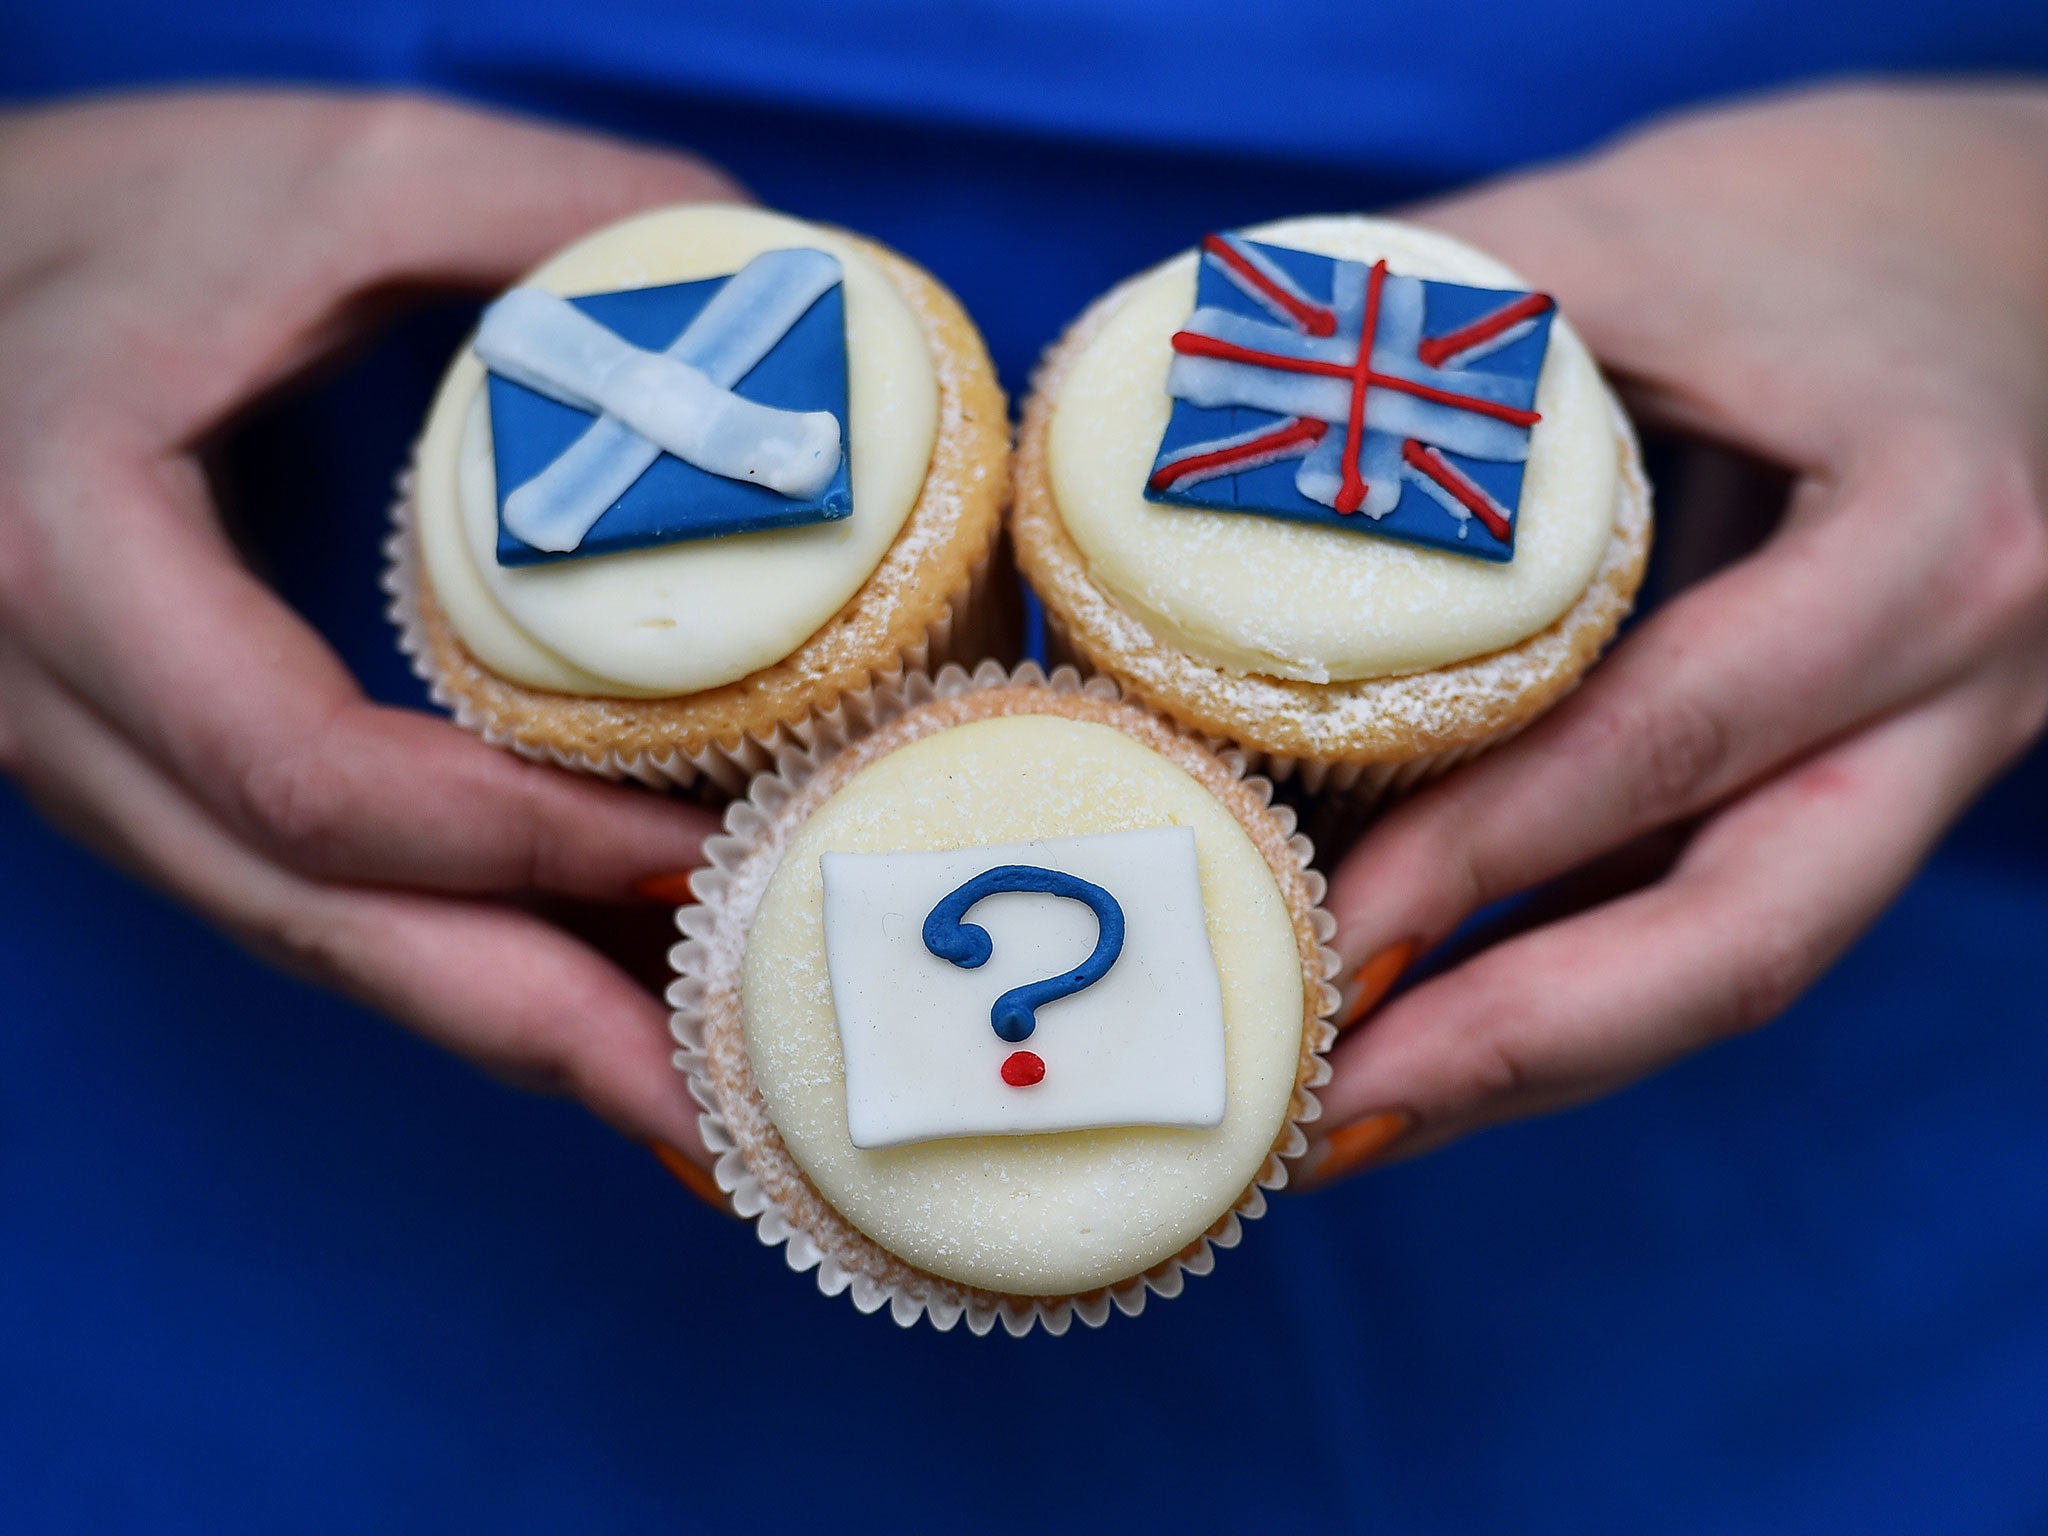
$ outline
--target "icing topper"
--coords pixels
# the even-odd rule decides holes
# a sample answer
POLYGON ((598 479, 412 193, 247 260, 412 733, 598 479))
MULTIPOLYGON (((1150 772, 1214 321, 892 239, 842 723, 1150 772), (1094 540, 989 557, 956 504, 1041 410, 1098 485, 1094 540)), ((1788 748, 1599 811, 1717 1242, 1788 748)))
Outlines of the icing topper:
POLYGON ((1145 494, 1155 502, 1247 512, 1369 532, 1497 561, 1510 560, 1536 393, 1555 305, 1546 295, 1485 289, 1391 274, 1384 261, 1370 265, 1250 242, 1236 235, 1210 235, 1203 240, 1194 313, 1174 338, 1168 389, 1175 403, 1145 494))
POLYGON ((564 299, 535 288, 514 288, 486 310, 474 346, 486 366, 499 505, 499 564, 526 565, 702 538, 843 519, 852 508, 844 436, 847 396, 842 274, 837 259, 819 250, 793 249, 764 252, 731 277, 564 299))
POLYGON ((946 1136, 1012 1134, 1135 1125, 1211 1127, 1221 1122, 1225 1099, 1221 989, 1209 947, 1193 830, 1176 826, 937 853, 826 853, 821 858, 826 956, 844 1064, 849 1135, 855 1147, 876 1148, 946 1136))
MULTIPOLYGON (((1083 903, 1094 912, 1099 926, 1095 946, 1080 964, 1059 975, 1015 987, 997 997, 990 1012, 991 1026, 1000 1039, 1019 1044, 1035 1032, 1037 1007, 1080 992, 1100 981, 1115 963, 1124 944, 1125 920, 1120 903, 1104 888, 1063 872, 1030 865, 1003 865, 987 871, 962 884, 933 907, 922 929, 926 949, 964 969, 978 969, 992 957, 993 944, 986 928, 966 922, 966 913, 986 897, 1004 892, 1033 892, 1060 896, 1083 903)), ((1031 1087, 1045 1079, 1045 1063, 1036 1053, 1019 1050, 1005 1059, 1000 1070, 1004 1081, 1014 1087, 1031 1087)))

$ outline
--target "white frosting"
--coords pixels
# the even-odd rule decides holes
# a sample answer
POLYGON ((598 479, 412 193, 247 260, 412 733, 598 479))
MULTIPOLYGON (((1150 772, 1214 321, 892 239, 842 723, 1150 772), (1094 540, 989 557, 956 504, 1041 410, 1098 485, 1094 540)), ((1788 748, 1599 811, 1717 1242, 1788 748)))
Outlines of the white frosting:
POLYGON ((1222 998, 1205 922, 1194 832, 1182 825, 939 852, 827 853, 822 857, 824 936, 835 1016, 844 1061, 849 1137, 855 1148, 874 1148, 960 1135, 1000 1135, 1138 1125, 1214 1127, 1222 1120, 1226 1099, 1222 998), (1039 1006, 1035 1030, 1023 1043, 1004 1041, 990 1022, 991 1003, 1010 989, 1067 972, 1092 955, 1101 932, 1094 912, 1078 901, 1040 891, 990 894, 967 917, 994 941, 991 958, 971 970, 931 952, 923 928, 933 908, 971 878, 1000 865, 1035 866, 1077 876, 1111 893, 1124 917, 1120 951, 1106 973, 1083 990, 1039 1006), (1005 1058, 1027 1049, 1045 1064, 1043 1080, 1015 1087, 1001 1076, 1005 1058))
POLYGON ((415 498, 422 554, 435 597, 468 648, 491 672, 531 687, 584 695, 663 696, 701 691, 744 677, 788 656, 845 604, 877 567, 921 491, 937 430, 939 395, 922 325, 884 273, 843 235, 779 215, 725 204, 658 209, 600 231, 558 254, 525 280, 529 286, 566 296, 688 281, 733 273, 764 251, 796 247, 824 249, 843 265, 849 370, 848 455, 854 511, 845 520, 518 568, 496 563, 497 510, 483 365, 467 347, 442 383, 421 444, 415 498))
MULTIPOLYGON (((1319 682, 1356 680, 1430 669, 1503 649, 1545 628, 1584 592, 1612 533, 1618 494, 1617 456, 1606 389, 1584 344, 1561 316, 1554 320, 1537 394, 1512 562, 1495 563, 1344 529, 1316 527, 1252 514, 1157 505, 1142 497, 1170 412, 1171 336, 1193 311, 1198 258, 1191 250, 1135 280, 1069 366, 1060 387, 1049 436, 1049 468, 1056 505, 1093 578, 1161 638, 1204 660, 1235 671, 1319 682)), ((1397 273, 1491 287, 1527 287, 1511 270, 1447 236, 1414 226, 1354 216, 1285 220, 1243 232, 1257 241, 1370 263, 1384 258, 1397 273)))
MULTIPOLYGON (((1284 1125, 1302 1047, 1303 985, 1292 920, 1271 870, 1233 814, 1177 766, 1112 727, 1053 716, 1017 716, 974 723, 916 741, 864 769, 828 800, 793 837, 756 913, 743 968, 743 1003, 749 1059, 764 1100, 784 1143, 826 1200, 875 1241, 914 1264, 961 1282, 1013 1293, 1072 1294, 1136 1274, 1184 1249, 1224 1214, 1252 1183, 1284 1125), (825 952, 821 854, 938 849, 1183 826, 1194 833, 1205 927, 1221 991, 1226 1111, 1213 1130, 1132 1127, 993 1137, 963 1136, 866 1151, 848 1135, 846 1080, 825 952)), ((1039 1027, 1050 1064, 1060 1021, 1049 1006, 1039 1027)), ((988 992, 962 1031, 987 1033, 988 992)), ((999 948, 1013 933, 1008 917, 993 934, 999 948)))

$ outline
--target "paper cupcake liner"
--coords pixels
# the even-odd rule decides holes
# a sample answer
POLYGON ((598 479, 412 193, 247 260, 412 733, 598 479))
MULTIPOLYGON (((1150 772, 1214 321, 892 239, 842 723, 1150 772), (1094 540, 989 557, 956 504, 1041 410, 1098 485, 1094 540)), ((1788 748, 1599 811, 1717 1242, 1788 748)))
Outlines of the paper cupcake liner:
MULTIPOLYGON (((1248 771, 1260 774, 1279 784, 1294 783, 1310 794, 1341 795, 1366 808, 1395 797, 1447 772, 1450 768, 1507 741, 1539 717, 1516 722, 1496 733, 1432 753, 1424 753, 1396 762, 1330 761, 1261 751, 1209 733, 1193 733, 1214 751, 1235 751, 1244 757, 1248 771)), ((1055 665, 1073 668, 1084 677, 1114 680, 1112 675, 1096 667, 1070 640, 1065 624, 1049 607, 1044 610, 1048 655, 1055 665)), ((1143 705, 1145 701, 1133 694, 1133 700, 1143 705)))
POLYGON ((1122 693, 1108 678, 1083 679, 1072 667, 1046 672, 1029 662, 1011 670, 987 660, 969 672, 958 665, 881 682, 859 699, 817 717, 807 740, 781 744, 774 762, 725 813, 725 833, 706 841, 706 865, 691 878, 697 903, 676 914, 683 939, 670 953, 677 978, 668 991, 677 1064, 702 1110, 699 1128, 717 1160, 713 1174, 740 1216, 754 1220, 763 1245, 784 1247, 786 1261, 796 1272, 815 1271, 821 1293, 846 1294, 864 1314, 884 1309, 905 1328, 924 1319, 943 1332, 964 1321, 972 1334, 985 1335, 998 1324, 1019 1337, 1037 1326, 1060 1336, 1076 1321, 1099 1327, 1114 1313, 1139 1314, 1149 1296, 1178 1296, 1188 1276, 1209 1273, 1219 1250, 1237 1245, 1245 1222, 1264 1214, 1267 1192, 1286 1185, 1288 1161, 1306 1150, 1304 1127, 1322 1113, 1315 1092, 1331 1075, 1324 1054, 1335 1039, 1337 957, 1328 946, 1337 925, 1322 905, 1327 883, 1311 866, 1314 850, 1287 806, 1272 804, 1270 781, 1247 774, 1244 754, 1228 749, 1216 755, 1271 818, 1308 903, 1319 989, 1288 1119, 1258 1174, 1230 1209, 1188 1248, 1137 1276, 1078 1295, 1049 1297, 1002 1294, 967 1286, 913 1267, 858 1231, 815 1193, 782 1146, 757 1095, 729 1094, 730 1063, 745 1057, 736 1026, 720 1023, 711 998, 730 995, 759 902, 797 824, 782 826, 780 814, 829 762, 881 727, 922 705, 987 689, 1025 685, 1117 703, 1122 693), (801 1215, 778 1202, 742 1148, 751 1137, 757 1156, 788 1160, 775 1176, 800 1181, 809 1210, 801 1215))
POLYGON ((969 663, 992 654, 1017 654, 1014 604, 997 588, 1008 566, 1006 536, 999 532, 919 640, 901 649, 862 683, 813 708, 805 719, 745 733, 733 741, 715 741, 694 752, 576 752, 529 738, 455 687, 443 672, 430 638, 421 606, 422 573, 413 512, 413 468, 400 474, 390 512, 392 527, 384 542, 385 568, 380 584, 388 599, 386 612, 413 673, 426 684, 432 702, 449 713, 458 726, 524 758, 612 780, 632 779, 655 788, 676 787, 737 796, 753 776, 770 768, 784 748, 809 744, 816 719, 831 708, 849 707, 859 712, 861 699, 876 688, 954 662, 969 663))

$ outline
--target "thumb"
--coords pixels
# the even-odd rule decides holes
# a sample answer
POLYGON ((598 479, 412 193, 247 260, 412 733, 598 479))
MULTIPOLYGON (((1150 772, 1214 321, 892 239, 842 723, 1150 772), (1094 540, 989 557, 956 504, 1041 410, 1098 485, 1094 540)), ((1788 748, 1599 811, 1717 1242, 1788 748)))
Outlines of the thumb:
POLYGON ((498 288, 588 230, 643 208, 678 202, 744 200, 745 192, 719 170, 694 156, 413 95, 251 91, 135 98, 40 112, 15 132, 33 138, 22 155, 48 170, 21 197, 24 229, 44 231, 45 261, 64 259, 65 243, 120 246, 97 227, 111 217, 99 188, 123 185, 119 217, 150 232, 140 264, 98 263, 130 338, 127 351, 176 362, 178 387, 164 391, 156 370, 119 369, 96 385, 121 394, 141 431, 170 448, 195 439, 368 323, 380 307, 364 301, 410 287, 498 288))
POLYGON ((2023 392, 2035 388, 2031 353, 2009 346, 2017 315, 2037 319, 2038 244, 2021 249, 2004 231, 2048 218, 2037 156, 2003 151, 2016 135, 1983 104, 1934 89, 1918 93, 1821 91, 1687 114, 1651 125, 1582 160, 1531 175, 1514 176, 1417 211, 1417 216, 1500 256, 1546 290, 1647 415, 1697 436, 1721 440, 1791 468, 1814 470, 1839 464, 1845 445, 1954 407, 1953 361, 2023 392), (1971 295, 2004 295, 2006 304, 1958 301, 1971 295), (1968 163, 1967 177, 1930 169, 1968 163), (2009 221, 1986 217, 1985 208, 2013 211, 2009 221))
POLYGON ((1513 267, 1529 285, 1555 296, 1561 317, 1577 331, 1626 395, 1636 415, 1695 435, 1740 443, 1780 460, 1803 461, 1794 443, 1780 440, 1786 417, 1741 382, 1757 368, 1749 319, 1736 311, 1747 299, 1742 277, 1755 257, 1748 251, 1719 249, 1715 220, 1676 211, 1643 184, 1641 160, 1659 161, 1654 143, 1647 155, 1630 146, 1568 166, 1510 177, 1409 211, 1410 217, 1460 238, 1513 267))
POLYGON ((688 154, 414 95, 353 98, 340 104, 354 122, 336 186, 351 268, 344 283, 361 289, 389 282, 441 282, 469 286, 500 286, 580 233, 640 209, 676 202, 746 200, 746 192, 719 169, 688 154))

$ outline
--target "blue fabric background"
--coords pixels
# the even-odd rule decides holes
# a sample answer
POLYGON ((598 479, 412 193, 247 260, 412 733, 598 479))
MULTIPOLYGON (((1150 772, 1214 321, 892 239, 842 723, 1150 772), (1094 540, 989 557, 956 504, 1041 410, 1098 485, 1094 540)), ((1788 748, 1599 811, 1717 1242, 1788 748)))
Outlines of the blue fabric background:
MULTIPOLYGON (((65 844, 0 792, 0 1530, 185 1531, 863 1529, 1362 1529, 1383 1533, 2048 1531, 2048 951, 2048 758, 2036 753, 1970 818, 1880 928, 1784 1022, 1579 1114, 1499 1132, 1319 1198, 1285 1202, 1181 1301, 1064 1341, 908 1334, 831 1301, 572 1108, 515 1097, 345 1004, 281 979, 65 844)), ((935 268, 980 318, 1013 391, 1038 348, 1096 291, 1203 230, 1306 209, 1367 205, 1582 144, 1650 109, 1838 68, 2048 66, 2048 17, 2037 4, 1433 5, 1000 3, 455 3, 149 5, 93 0, 0 19, 0 92, 19 98, 147 81, 237 78, 410 81, 693 144, 728 162, 771 203, 867 229, 935 268)), ((386 699, 417 699, 378 615, 375 551, 387 483, 467 314, 434 312, 247 435, 234 466, 278 581, 386 699)))

